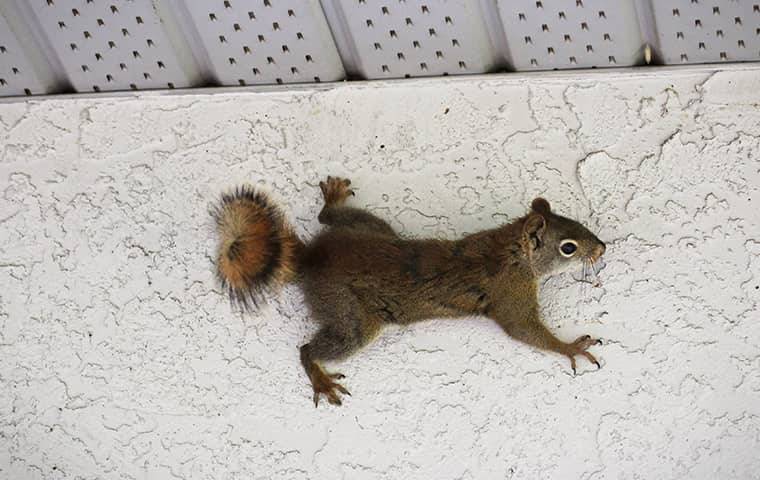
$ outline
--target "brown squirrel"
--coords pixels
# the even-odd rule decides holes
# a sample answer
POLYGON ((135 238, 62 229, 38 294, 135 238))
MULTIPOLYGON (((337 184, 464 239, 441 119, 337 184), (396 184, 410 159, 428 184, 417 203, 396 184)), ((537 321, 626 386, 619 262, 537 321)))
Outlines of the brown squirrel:
POLYGON ((288 282, 299 283, 319 329, 310 342, 300 347, 300 360, 313 386, 315 407, 323 393, 330 404, 341 405, 340 394, 351 395, 337 380, 345 376, 325 372, 319 362, 344 358, 371 342, 387 324, 407 324, 432 318, 486 316, 497 322, 509 336, 538 348, 556 352, 569 358, 574 373, 576 368, 575 356, 582 355, 600 368, 598 361, 587 349, 600 341, 585 335, 569 343, 559 340, 540 322, 537 280, 548 274, 576 267, 592 265, 605 251, 605 244, 578 222, 552 213, 548 202, 540 197, 535 199, 528 214, 504 226, 472 234, 455 241, 430 239, 413 240, 400 237, 387 222, 366 211, 344 205, 346 199, 354 194, 347 179, 330 177, 320 184, 325 203, 317 219, 329 227, 307 243, 298 238, 278 208, 260 191, 246 185, 224 195, 213 213, 221 239, 216 272, 232 300, 246 307, 255 306, 265 294, 288 282))

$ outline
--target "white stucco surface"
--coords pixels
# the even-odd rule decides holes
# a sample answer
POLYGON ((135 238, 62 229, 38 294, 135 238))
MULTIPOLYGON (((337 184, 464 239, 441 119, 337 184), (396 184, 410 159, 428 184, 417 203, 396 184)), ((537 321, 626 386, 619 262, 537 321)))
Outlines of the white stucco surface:
POLYGON ((739 66, 718 72, 707 67, 353 84, 289 91, 54 99, 0 104, 0 479, 491 479, 760 479, 760 472, 760 66, 739 66), (318 231, 319 180, 329 174, 351 177, 358 192, 352 203, 375 210, 406 235, 452 237, 496 225, 525 212, 533 196, 546 195, 557 211, 587 223, 608 245, 600 289, 576 282, 568 275, 546 280, 541 293, 546 323, 566 340, 588 332, 606 341, 592 350, 604 366, 599 372, 582 361, 574 378, 566 359, 515 343, 488 320, 437 321, 389 330, 372 346, 333 368, 347 375, 344 385, 353 393, 341 407, 315 406, 296 352, 314 330, 299 292, 291 287, 255 315, 233 310, 212 275, 215 239, 208 207, 223 189, 244 181, 265 183, 287 207, 297 231, 306 238, 318 231))

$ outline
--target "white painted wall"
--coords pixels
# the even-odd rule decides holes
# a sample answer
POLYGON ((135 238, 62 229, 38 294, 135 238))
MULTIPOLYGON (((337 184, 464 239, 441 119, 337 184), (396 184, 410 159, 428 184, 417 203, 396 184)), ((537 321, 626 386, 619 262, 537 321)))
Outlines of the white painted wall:
POLYGON ((13 479, 142 478, 555 479, 760 478, 760 326, 757 315, 760 281, 760 66, 733 66, 719 73, 709 68, 507 76, 327 86, 317 90, 54 99, 0 105, 0 477, 13 479), (541 291, 547 323, 567 340, 588 332, 607 341, 593 350, 604 363, 601 372, 586 364, 574 378, 565 359, 518 345, 487 320, 435 321, 403 329, 390 329, 372 346, 339 366, 353 395, 342 407, 315 408, 296 352, 313 330, 299 292, 290 289, 255 316, 233 311, 211 276, 215 242, 208 206, 223 188, 244 181, 267 183, 289 207, 296 228, 305 238, 318 231, 319 180, 329 174, 348 175, 357 187, 355 202, 389 219, 406 235, 455 237, 521 215, 534 195, 545 195, 559 212, 581 219, 609 243, 602 288, 585 287, 566 276, 548 280, 541 291))

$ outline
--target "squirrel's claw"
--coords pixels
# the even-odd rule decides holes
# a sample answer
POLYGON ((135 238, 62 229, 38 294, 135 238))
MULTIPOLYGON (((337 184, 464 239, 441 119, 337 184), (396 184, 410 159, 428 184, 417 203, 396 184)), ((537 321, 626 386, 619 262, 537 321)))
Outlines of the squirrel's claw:
POLYGON ((327 398, 328 403, 337 406, 341 406, 342 402, 339 394, 351 395, 347 389, 338 383, 334 382, 333 380, 345 378, 343 374, 339 373, 329 374, 320 369, 315 371, 311 375, 312 387, 314 392, 313 397, 315 408, 319 405, 320 396, 323 395, 327 398))
POLYGON ((565 354, 570 360, 574 377, 577 373, 575 356, 580 355, 584 356, 589 362, 597 366, 597 369, 601 369, 601 365, 595 357, 595 356, 586 350, 593 345, 600 345, 602 344, 601 340, 592 338, 588 335, 584 335, 567 345, 565 354))
POLYGON ((345 201, 347 197, 355 195, 355 192, 349 188, 352 182, 348 179, 337 177, 328 176, 326 180, 319 183, 320 188, 322 192, 325 203, 327 206, 334 205, 340 205, 345 201))

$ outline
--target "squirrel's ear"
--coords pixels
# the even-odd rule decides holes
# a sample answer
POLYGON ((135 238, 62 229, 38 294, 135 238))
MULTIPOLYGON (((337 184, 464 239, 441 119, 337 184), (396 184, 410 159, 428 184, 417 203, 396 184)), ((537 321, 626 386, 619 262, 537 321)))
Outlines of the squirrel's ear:
POLYGON ((548 214, 551 210, 550 205, 548 201, 541 197, 536 197, 533 201, 531 205, 532 210, 538 213, 544 214, 548 214))
POLYGON ((523 229, 523 234, 533 250, 540 248, 543 244, 543 240, 546 229, 546 222, 544 218, 541 214, 535 213, 529 215, 525 221, 523 229))

